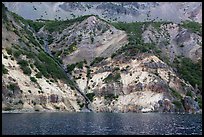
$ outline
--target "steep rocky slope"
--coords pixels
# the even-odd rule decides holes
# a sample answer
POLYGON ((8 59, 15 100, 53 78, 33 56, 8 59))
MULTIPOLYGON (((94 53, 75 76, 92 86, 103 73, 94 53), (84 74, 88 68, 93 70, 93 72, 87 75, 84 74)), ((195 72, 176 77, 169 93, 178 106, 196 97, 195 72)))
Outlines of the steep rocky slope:
POLYGON ((50 37, 51 36, 53 41, 49 44, 49 48, 53 54, 57 56, 62 60, 64 65, 70 64, 86 60, 89 63, 93 61, 95 57, 105 57, 109 56, 115 51, 128 42, 126 33, 123 31, 119 30, 105 22, 101 20, 95 16, 91 16, 81 22, 75 23, 72 25, 61 31, 59 34, 57 29, 56 31, 50 33, 50 37))
POLYGON ((4 6, 2 10, 3 15, 2 22, 2 45, 3 43, 2 56, 3 60, 2 65, 2 84, 2 100, 3 110, 22 109, 41 111, 44 110, 79 111, 87 106, 92 110, 96 112, 147 112, 151 111, 162 112, 199 112, 202 105, 202 59, 202 25, 194 22, 185 22, 178 24, 167 22, 136 22, 132 23, 110 22, 101 19, 97 16, 91 15, 83 16, 75 19, 63 21, 55 20, 39 20, 35 22, 31 20, 26 20, 15 14, 7 11, 4 6), (89 103, 87 105, 87 97, 89 103))
POLYGON ((138 21, 171 21, 175 23, 179 23, 179 22, 187 20, 194 21, 201 23, 202 21, 202 2, 4 2, 5 4, 10 10, 15 12, 27 19, 40 19, 38 18, 45 19, 67 19, 74 18, 78 16, 90 14, 94 14, 99 16, 104 19, 114 21, 114 20, 127 22, 138 21))
POLYGON ((8 12, 4 6, 2 9, 3 18, 2 19, 2 75, 2 110, 13 110, 36 111, 50 110, 71 111, 79 111, 80 107, 78 102, 84 102, 84 98, 72 87, 70 85, 63 72, 53 59, 46 54, 36 39, 34 34, 29 28, 27 24, 23 24, 20 20, 16 20, 12 13, 8 12))
POLYGON ((181 112, 185 110, 189 112, 194 112, 199 110, 199 105, 195 102, 191 104, 191 107, 188 103, 188 110, 186 104, 182 105, 181 100, 191 100, 197 96, 197 91, 190 84, 179 78, 173 70, 169 66, 154 55, 150 54, 146 54, 142 53, 135 56, 127 57, 120 55, 113 58, 114 59, 108 58, 103 60, 99 63, 95 64, 89 69, 90 73, 88 77, 86 77, 87 68, 83 66, 83 69, 75 68, 72 73, 80 87, 85 91, 92 101, 91 105, 94 111, 104 112, 126 112, 130 111, 137 112, 155 111, 166 112, 173 112, 177 111, 181 112), (193 97, 189 99, 186 95, 190 93, 193 97))
MULTIPOLYGON (((202 56, 202 35, 200 31, 195 32, 190 29, 178 25, 178 24, 173 23, 170 23, 166 24, 157 25, 159 26, 156 28, 152 26, 149 26, 143 33, 143 38, 145 43, 157 43, 158 47, 165 53, 163 54, 168 54, 168 58, 170 58, 170 60, 172 63, 176 55, 177 56, 183 56, 189 58, 194 61, 197 62, 195 61, 201 60, 202 56)), ((193 23, 191 22, 183 22, 183 25, 193 23)), ((201 28, 200 24, 194 24, 198 26, 199 27, 200 26, 199 30, 201 30, 201 28)))

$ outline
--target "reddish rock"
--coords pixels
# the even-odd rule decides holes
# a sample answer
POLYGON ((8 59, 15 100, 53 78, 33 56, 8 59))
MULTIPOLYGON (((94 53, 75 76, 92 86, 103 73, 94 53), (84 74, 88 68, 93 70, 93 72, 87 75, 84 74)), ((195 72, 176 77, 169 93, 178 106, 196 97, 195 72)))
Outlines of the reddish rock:
POLYGON ((58 95, 54 94, 53 93, 50 97, 50 102, 53 103, 57 103, 58 101, 58 95))

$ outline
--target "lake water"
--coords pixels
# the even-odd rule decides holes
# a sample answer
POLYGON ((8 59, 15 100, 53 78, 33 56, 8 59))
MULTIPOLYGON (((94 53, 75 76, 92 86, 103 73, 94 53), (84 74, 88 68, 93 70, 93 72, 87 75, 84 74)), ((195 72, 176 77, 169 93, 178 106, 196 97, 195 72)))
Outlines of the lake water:
POLYGON ((193 134, 202 135, 202 114, 172 114, 150 113, 145 113, 141 114, 137 113, 66 113, 41 113, 7 114, 2 114, 2 135, 18 135, 22 134, 31 135, 42 135, 46 134, 51 135, 97 135, 101 134, 106 135, 140 135, 144 134, 151 135, 178 135, 182 134, 187 135, 193 134))

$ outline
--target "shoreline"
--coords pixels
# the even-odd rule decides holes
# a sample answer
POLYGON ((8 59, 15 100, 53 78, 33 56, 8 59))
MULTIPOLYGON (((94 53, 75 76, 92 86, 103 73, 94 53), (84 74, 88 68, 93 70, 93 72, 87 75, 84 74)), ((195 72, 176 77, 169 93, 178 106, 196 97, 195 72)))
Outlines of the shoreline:
POLYGON ((40 113, 119 113, 123 114, 128 113, 145 114, 150 113, 171 114, 202 114, 202 109, 200 110, 199 111, 194 113, 184 112, 155 112, 151 111, 147 112, 97 112, 91 111, 93 112, 81 111, 76 111, 72 112, 68 111, 63 111, 47 110, 41 111, 25 110, 19 110, 3 111, 2 109, 2 114, 18 114, 22 113, 20 114, 33 113, 37 113, 35 114, 40 113))

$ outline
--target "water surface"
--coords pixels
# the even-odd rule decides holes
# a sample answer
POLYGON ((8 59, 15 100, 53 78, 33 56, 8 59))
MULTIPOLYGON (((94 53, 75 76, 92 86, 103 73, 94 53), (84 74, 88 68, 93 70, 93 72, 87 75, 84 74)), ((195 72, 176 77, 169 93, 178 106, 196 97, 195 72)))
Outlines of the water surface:
POLYGON ((2 135, 18 135, 22 134, 31 135, 42 135, 46 134, 51 135, 97 135, 101 134, 106 135, 141 135, 145 134, 156 135, 178 135, 182 134, 186 135, 197 134, 202 135, 202 115, 198 114, 172 114, 150 113, 145 113, 141 114, 135 113, 26 113, 22 114, 2 114, 2 135))

